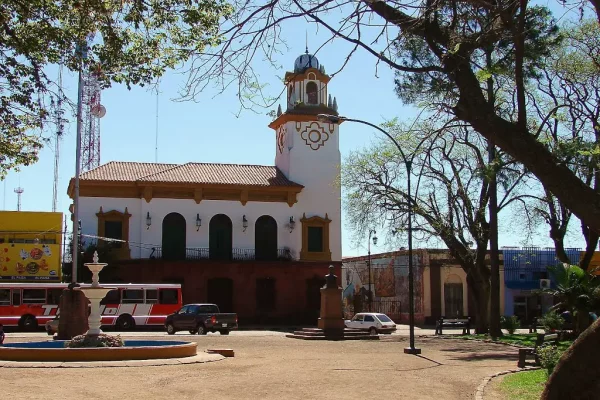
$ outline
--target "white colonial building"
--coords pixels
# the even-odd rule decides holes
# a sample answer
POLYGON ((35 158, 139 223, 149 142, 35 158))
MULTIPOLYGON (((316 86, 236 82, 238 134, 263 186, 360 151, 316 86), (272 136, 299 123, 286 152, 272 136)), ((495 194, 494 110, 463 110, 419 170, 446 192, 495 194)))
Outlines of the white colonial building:
MULTIPOLYGON (((315 56, 304 54, 296 60, 293 72, 286 73, 287 105, 268 126, 274 130, 275 166, 267 166, 189 162, 178 164, 111 162, 81 174, 79 212, 83 235, 124 240, 109 245, 120 262, 113 279, 138 282, 177 281, 184 285, 184 301, 214 301, 246 318, 297 318, 307 313, 312 317, 318 306, 318 288, 330 264, 335 264, 339 277, 341 262, 341 193, 336 181, 340 165, 338 124, 320 122, 316 116, 321 113, 337 115, 337 105, 328 93, 329 78, 315 56)), ((98 246, 107 246, 108 240, 98 239, 98 246)), ((73 195, 73 179, 69 187, 69 195, 73 195)))

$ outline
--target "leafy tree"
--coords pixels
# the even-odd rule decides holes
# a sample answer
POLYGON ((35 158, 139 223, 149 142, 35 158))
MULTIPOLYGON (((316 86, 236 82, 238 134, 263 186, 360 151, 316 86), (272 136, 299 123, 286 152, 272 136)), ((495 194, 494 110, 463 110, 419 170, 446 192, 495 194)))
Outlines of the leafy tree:
POLYGON ((422 121, 411 128, 391 123, 386 126, 407 154, 416 153, 412 169, 414 175, 412 193, 407 192, 405 166, 397 148, 387 141, 377 143, 368 149, 351 153, 343 165, 341 181, 346 193, 345 203, 350 221, 359 237, 375 223, 385 226, 384 232, 396 231, 402 236, 406 235, 407 212, 411 204, 414 215, 413 230, 423 241, 434 239, 442 241, 448 248, 452 256, 467 274, 467 284, 473 291, 476 301, 476 330, 480 333, 486 332, 489 321, 490 289, 490 270, 487 260, 490 230, 487 212, 490 196, 490 175, 500 164, 506 177, 499 186, 499 211, 518 200, 518 190, 524 177, 523 171, 499 155, 497 161, 490 163, 486 154, 488 147, 484 140, 468 127, 456 121, 448 121, 443 124, 422 121))
POLYGON ((194 66, 190 71, 190 86, 187 94, 191 98, 208 83, 217 83, 223 88, 237 84, 242 102, 254 102, 263 95, 263 86, 257 84, 257 76, 252 64, 256 56, 277 66, 276 58, 286 47, 279 34, 285 21, 299 17, 313 22, 332 35, 329 41, 344 40, 352 46, 348 54, 340 56, 340 68, 344 67, 353 54, 360 49, 373 57, 376 62, 403 74, 402 80, 415 85, 421 82, 421 90, 411 92, 419 95, 405 101, 420 106, 421 99, 435 92, 436 100, 427 102, 436 104, 439 110, 449 114, 464 122, 527 168, 567 207, 593 230, 600 231, 600 195, 557 159, 550 149, 535 135, 536 129, 529 124, 532 111, 527 99, 527 84, 539 69, 536 62, 548 54, 555 27, 537 23, 543 20, 543 12, 526 2, 447 0, 435 2, 422 0, 414 2, 367 0, 355 3, 333 2, 329 0, 314 2, 296 0, 240 1, 234 1, 236 11, 229 20, 222 22, 223 44, 213 52, 193 55, 194 66), (486 70, 481 56, 490 47, 504 54, 502 77, 513 86, 511 95, 515 100, 514 112, 508 115, 488 101, 486 89, 480 76, 496 72, 486 70))
POLYGON ((41 131, 50 120, 52 105, 67 97, 48 74, 49 66, 61 64, 72 71, 88 68, 96 73, 103 86, 108 87, 113 82, 122 83, 128 86, 149 84, 167 70, 188 59, 190 53, 204 51, 205 47, 219 44, 218 21, 232 12, 231 8, 224 0, 207 0, 199 1, 177 0, 150 1, 142 0, 3 0, 0 5, 0 126, 0 178, 10 169, 20 165, 27 165, 37 160, 37 154, 43 143, 41 131), (88 55, 81 61, 82 54, 88 55), (86 51, 87 41, 90 45, 86 51))
MULTIPOLYGON (((587 185, 600 194, 600 27, 594 20, 583 20, 576 24, 566 24, 561 34, 564 39, 544 61, 544 67, 541 73, 536 79, 530 91, 530 103, 538 118, 534 121, 539 137, 563 164, 569 168, 587 185)), ((544 195, 537 198, 540 204, 534 204, 536 212, 550 225, 550 237, 554 242, 558 258, 563 262, 570 263, 578 260, 568 260, 565 250, 565 239, 572 214, 568 207, 549 190, 544 186, 544 195)), ((582 222, 580 231, 586 242, 586 252, 579 264, 583 269, 587 269, 598 243, 599 233, 582 222)))
POLYGON ((576 319, 576 332, 581 333, 590 325, 589 312, 597 310, 600 303, 600 280, 597 276, 587 272, 578 266, 565 264, 547 267, 556 281, 557 289, 546 289, 545 292, 554 296, 559 302, 553 306, 554 309, 569 310, 576 319))

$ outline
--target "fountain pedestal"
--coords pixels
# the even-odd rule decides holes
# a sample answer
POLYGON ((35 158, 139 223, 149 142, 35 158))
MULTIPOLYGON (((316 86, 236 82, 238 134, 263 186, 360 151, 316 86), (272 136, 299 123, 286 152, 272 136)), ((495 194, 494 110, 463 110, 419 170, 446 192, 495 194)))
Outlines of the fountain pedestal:
POLYGON ((99 282, 99 273, 108 263, 99 263, 98 255, 95 251, 93 258, 93 263, 87 263, 83 264, 92 272, 92 283, 90 287, 84 288, 75 288, 75 290, 84 294, 89 301, 91 307, 88 322, 89 329, 85 334, 88 336, 96 336, 102 334, 101 325, 101 320, 100 303, 107 293, 115 288, 100 287, 99 282))

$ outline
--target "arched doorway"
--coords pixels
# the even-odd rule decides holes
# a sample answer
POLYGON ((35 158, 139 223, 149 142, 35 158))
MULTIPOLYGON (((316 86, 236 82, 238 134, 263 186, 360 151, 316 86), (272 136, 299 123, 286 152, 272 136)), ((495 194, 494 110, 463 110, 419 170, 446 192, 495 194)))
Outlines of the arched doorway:
POLYGON ((463 284, 461 278, 457 275, 453 274, 448 276, 444 284, 444 294, 445 312, 445 316, 449 318, 460 317, 464 316, 463 303, 463 284))
POLYGON ((184 260, 186 256, 186 220, 180 213, 169 213, 163 220, 162 227, 162 258, 166 260, 184 260))
POLYGON ((218 214, 213 216, 209 224, 209 256, 211 260, 231 260, 232 256, 232 224, 231 219, 226 215, 222 214, 218 214))
POLYGON ((234 312, 233 301, 233 280, 228 278, 214 278, 207 281, 207 302, 218 305, 220 312, 226 313, 230 312, 234 312))
POLYGON ((277 260, 277 224, 274 218, 268 215, 264 215, 257 219, 255 226, 255 252, 256 260, 266 261, 267 260, 277 260))

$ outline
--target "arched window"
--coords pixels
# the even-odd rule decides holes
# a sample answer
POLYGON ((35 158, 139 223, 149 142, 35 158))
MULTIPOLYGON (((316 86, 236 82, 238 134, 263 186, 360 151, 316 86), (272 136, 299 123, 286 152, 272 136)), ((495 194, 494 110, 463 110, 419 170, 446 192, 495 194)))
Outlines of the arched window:
POLYGON ((184 260, 186 257, 186 222, 184 217, 180 213, 169 213, 163 220, 162 227, 162 258, 166 260, 184 260))
POLYGON ((311 81, 311 82, 307 83, 306 87, 307 99, 307 104, 316 105, 318 104, 318 88, 316 83, 311 81))
POLYGON ((256 260, 275 260, 277 257, 277 222, 270 216, 264 215, 256 220, 255 227, 255 250, 256 260))
POLYGON ((226 215, 222 214, 218 214, 213 216, 209 224, 209 256, 211 260, 232 260, 232 224, 231 219, 226 215))
POLYGON ((444 286, 445 316, 449 318, 461 317, 464 316, 463 305, 463 284, 461 279, 458 275, 452 274, 447 277, 444 286))

